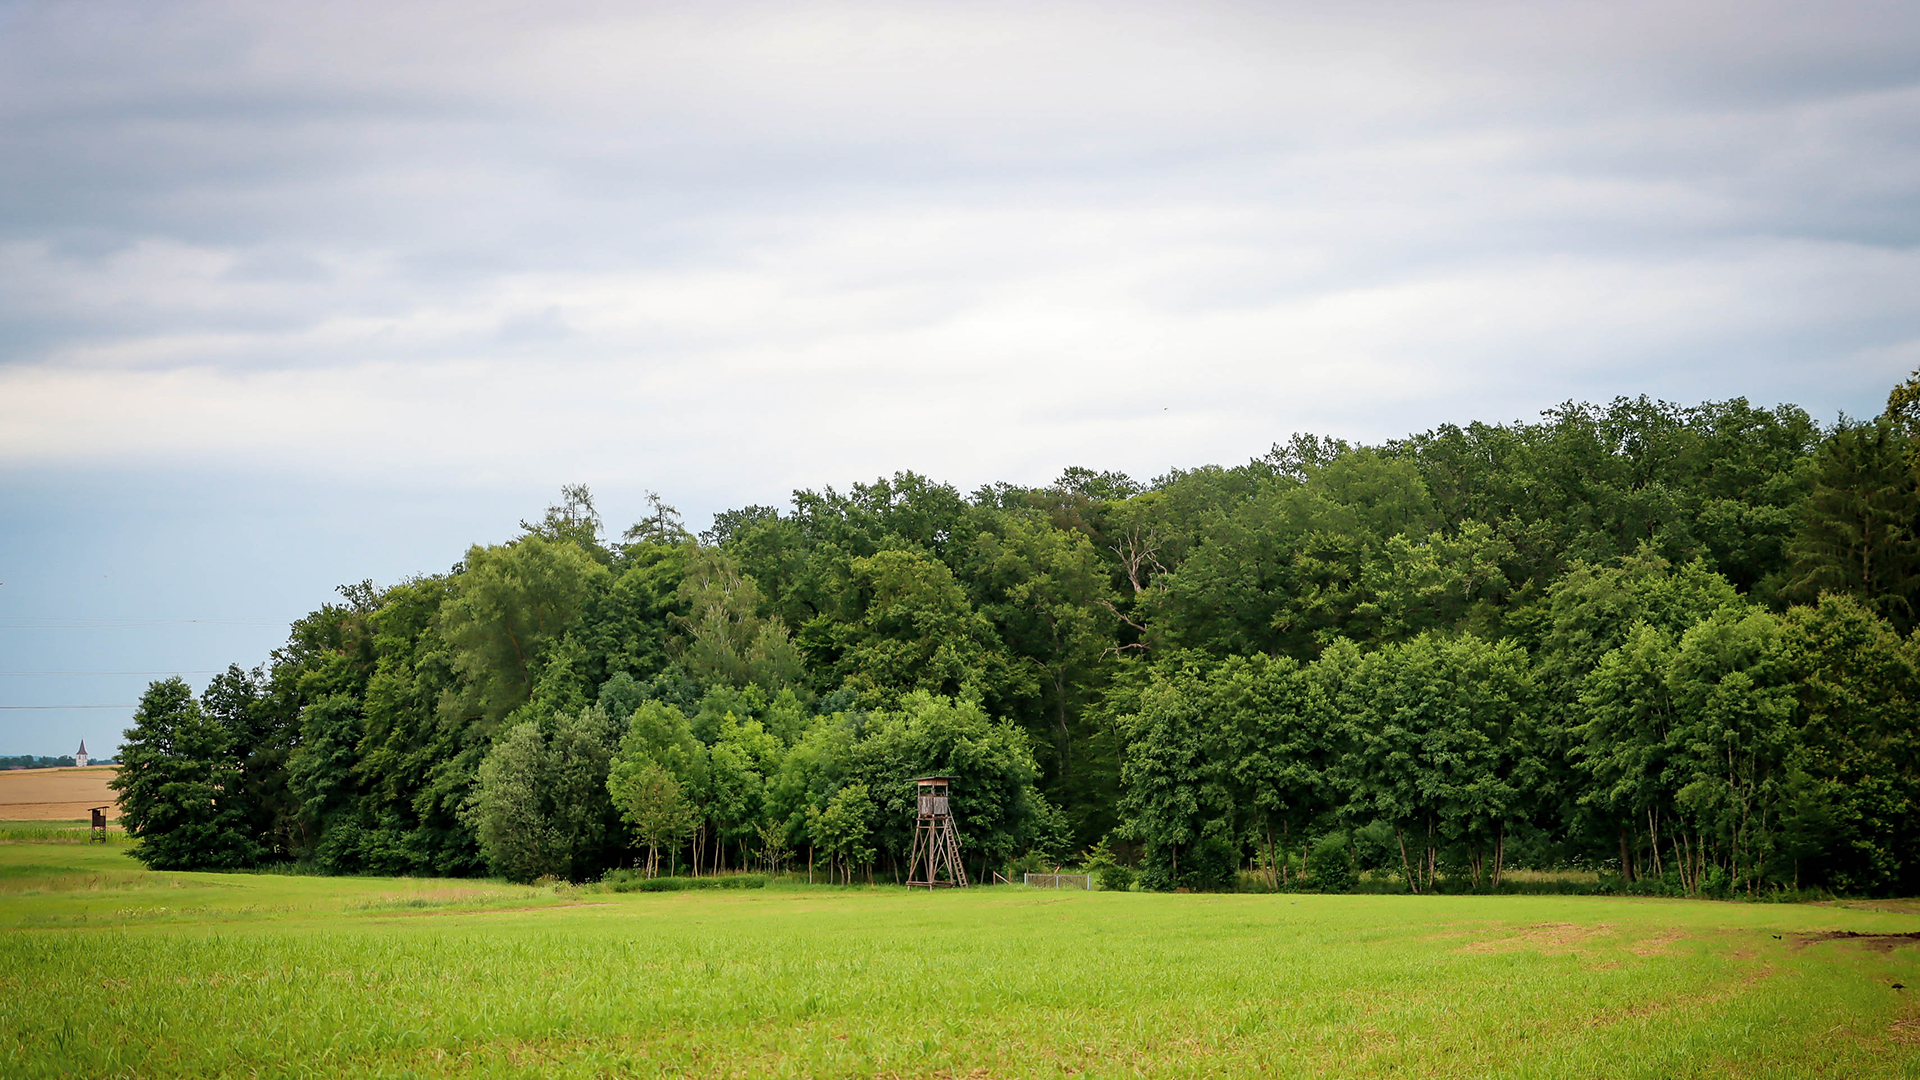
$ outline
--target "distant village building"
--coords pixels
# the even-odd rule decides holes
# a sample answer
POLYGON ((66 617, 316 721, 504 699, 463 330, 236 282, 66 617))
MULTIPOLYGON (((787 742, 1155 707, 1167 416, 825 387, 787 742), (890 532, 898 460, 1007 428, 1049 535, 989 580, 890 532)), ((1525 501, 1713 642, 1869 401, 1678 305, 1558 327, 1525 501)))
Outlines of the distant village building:
POLYGON ((83 739, 74 757, 76 767, 84 767, 88 765, 89 761, 89 757, 83 739))

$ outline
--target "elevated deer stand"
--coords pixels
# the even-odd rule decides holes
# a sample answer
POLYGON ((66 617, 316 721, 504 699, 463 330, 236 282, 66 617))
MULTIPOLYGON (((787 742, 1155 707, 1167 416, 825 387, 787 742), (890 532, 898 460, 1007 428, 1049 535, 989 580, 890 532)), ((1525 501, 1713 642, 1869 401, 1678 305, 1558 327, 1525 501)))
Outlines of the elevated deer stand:
POLYGON ((911 887, 954 887, 963 888, 968 886, 951 812, 949 794, 952 781, 948 776, 913 779, 918 795, 917 818, 907 884, 911 887))
POLYGON ((103 807, 90 808, 91 822, 89 842, 107 843, 107 820, 104 812, 108 807, 103 807))

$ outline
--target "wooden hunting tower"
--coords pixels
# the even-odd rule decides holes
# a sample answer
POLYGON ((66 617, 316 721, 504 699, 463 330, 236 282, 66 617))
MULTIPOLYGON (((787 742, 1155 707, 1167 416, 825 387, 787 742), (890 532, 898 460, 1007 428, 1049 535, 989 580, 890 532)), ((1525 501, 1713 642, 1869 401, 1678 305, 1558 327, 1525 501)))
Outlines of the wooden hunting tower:
POLYGON ((968 883, 959 850, 949 799, 952 777, 927 777, 913 780, 917 790, 917 818, 907 884, 911 887, 967 887, 968 883))

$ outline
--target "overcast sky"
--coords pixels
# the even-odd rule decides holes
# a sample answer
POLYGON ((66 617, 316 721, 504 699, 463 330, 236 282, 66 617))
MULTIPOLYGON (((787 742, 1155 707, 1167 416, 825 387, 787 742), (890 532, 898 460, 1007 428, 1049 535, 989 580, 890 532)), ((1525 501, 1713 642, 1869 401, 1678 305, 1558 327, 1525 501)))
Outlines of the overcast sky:
POLYGON ((911 468, 966 488, 996 479, 1041 484, 1074 463, 1150 477, 1174 465, 1243 461, 1297 429, 1375 441, 1451 422, 1529 418, 1559 401, 1631 395, 1801 403, 1821 419, 1874 413, 1920 352, 1920 3, 1860 3, 900 4, 0 3, 0 706, 0 754, 111 750, 149 674, 255 664, 339 582, 445 569, 471 542, 507 539, 564 481, 590 482, 616 529, 657 489, 702 527, 712 511, 911 468))

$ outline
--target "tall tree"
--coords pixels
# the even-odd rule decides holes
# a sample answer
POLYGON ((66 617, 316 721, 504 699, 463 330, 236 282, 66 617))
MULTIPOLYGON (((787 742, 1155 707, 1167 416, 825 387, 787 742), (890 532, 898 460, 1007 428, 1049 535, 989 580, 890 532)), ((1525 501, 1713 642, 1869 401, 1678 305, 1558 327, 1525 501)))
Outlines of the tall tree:
POLYGON ((911 551, 889 549, 850 561, 846 596, 855 613, 851 619, 818 616, 804 628, 800 638, 816 664, 837 674, 842 684, 871 705, 890 706, 914 690, 945 695, 978 695, 998 703, 1032 692, 1032 676, 1013 667, 1000 647, 991 624, 975 611, 949 568, 934 558, 911 551))
POLYGON ((815 845, 838 866, 841 880, 850 885, 856 866, 872 862, 874 850, 869 841, 875 806, 866 783, 852 782, 837 790, 824 807, 809 811, 809 834, 815 845))
POLYGON ((1211 860, 1194 858, 1212 822, 1230 820, 1233 810, 1231 790, 1216 750, 1220 747, 1205 713, 1205 691, 1199 670, 1183 667, 1160 677, 1142 694, 1138 711, 1126 719, 1126 750, 1122 771, 1121 811, 1126 832, 1145 846, 1148 884, 1169 887, 1187 880, 1204 886, 1219 883, 1211 878, 1219 869, 1211 860))
POLYGON ((738 687, 756 684, 770 693, 804 685, 805 662, 780 617, 763 617, 759 612, 762 601, 754 580, 745 576, 722 550, 705 549, 690 558, 677 595, 689 614, 675 618, 688 633, 681 659, 686 670, 697 679, 722 682, 738 687))
POLYGON ((1793 567, 1788 594, 1807 601, 1828 590, 1853 595, 1906 632, 1915 625, 1920 601, 1920 474, 1911 458, 1913 437, 1896 424, 1884 420, 1865 424, 1847 424, 1834 431, 1814 460, 1812 490, 1802 507, 1799 528, 1790 545, 1793 567))
POLYGON ((614 811, 607 785, 613 733, 605 714, 597 706, 552 718, 550 733, 535 721, 520 722, 503 733, 480 765, 466 811, 490 870, 511 880, 528 881, 545 875, 578 879, 605 862, 600 849, 614 811))
POLYGON ((232 736, 227 727, 201 710, 185 682, 176 677, 152 683, 144 694, 119 752, 120 768, 110 785, 119 793, 122 823, 134 840, 131 853, 151 868, 165 870, 231 869, 252 865, 261 853, 247 819, 240 771, 231 758, 232 736))
POLYGON ((533 690, 544 648, 559 637, 597 590, 605 587, 609 572, 586 551, 572 542, 548 540, 536 533, 507 546, 473 546, 441 612, 443 633, 454 650, 453 661, 467 688, 462 695, 447 699, 456 714, 495 722, 525 702, 533 690))
POLYGON ((234 664, 212 678, 201 696, 201 707, 206 716, 226 729, 230 759, 236 775, 228 801, 239 811, 263 859, 285 859, 293 856, 295 821, 298 808, 288 788, 286 762, 299 733, 297 725, 288 722, 284 713, 273 708, 268 696, 265 670, 244 671, 234 664))
POLYGON ((991 622, 1015 665, 1026 672, 1019 684, 1036 686, 1038 694, 1010 703, 1039 744, 1050 748, 1046 758, 1047 788, 1091 807, 1110 800, 1111 783, 1090 769, 1085 777, 1076 773, 1075 748, 1088 746, 1088 732, 1081 723, 1084 708, 1099 684, 1099 666, 1112 645, 1115 611, 1107 567, 1085 534, 1059 530, 1034 515, 1010 513, 981 531, 964 566, 980 612, 991 622))
POLYGON ((1785 825, 1783 878, 1849 892, 1901 895, 1920 893, 1920 863, 1911 840, 1920 833, 1920 728, 1912 722, 1920 703, 1920 648, 1852 597, 1828 595, 1816 606, 1792 609, 1785 618, 1783 652, 1791 670, 1803 721, 1800 758, 1794 763, 1802 779, 1785 825))

